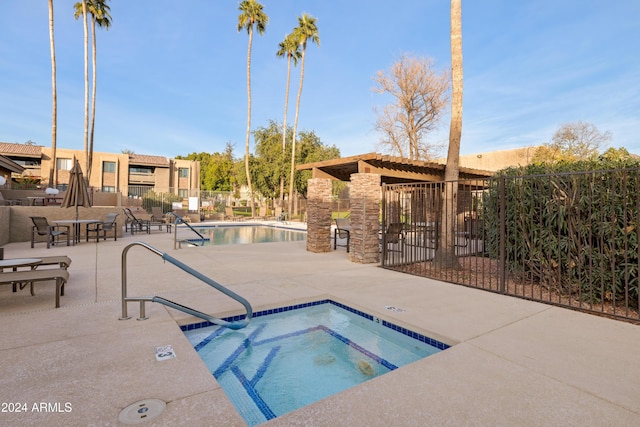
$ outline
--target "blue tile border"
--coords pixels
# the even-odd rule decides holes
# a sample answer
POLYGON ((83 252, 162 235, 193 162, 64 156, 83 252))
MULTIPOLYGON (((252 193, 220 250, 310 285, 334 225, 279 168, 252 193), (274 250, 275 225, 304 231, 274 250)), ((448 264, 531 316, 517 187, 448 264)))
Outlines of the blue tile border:
MULTIPOLYGON (((252 318, 264 316, 323 304, 329 303, 362 317, 372 321, 374 320, 374 316, 329 299, 322 300, 288 306, 260 311, 253 314, 252 318)), ((405 328, 385 320, 381 319, 381 325, 404 335, 442 350, 448 349, 451 346, 437 340, 405 328)), ((183 332, 207 327, 216 325, 207 321, 186 325, 181 325, 180 328, 183 332)), ((229 321, 239 321, 244 319, 246 315, 240 315, 223 318, 222 320, 229 321)))

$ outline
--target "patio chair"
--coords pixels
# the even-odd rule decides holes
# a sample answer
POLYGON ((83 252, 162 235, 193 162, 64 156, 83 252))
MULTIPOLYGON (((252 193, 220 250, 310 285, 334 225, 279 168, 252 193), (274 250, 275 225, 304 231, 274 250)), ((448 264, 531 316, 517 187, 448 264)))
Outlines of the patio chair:
POLYGON ((95 238, 97 244, 101 236, 106 242, 107 238, 107 234, 113 230, 113 235, 114 241, 117 241, 117 228, 118 228, 116 220, 119 214, 114 213, 106 214, 105 220, 99 223, 87 224, 86 233, 86 241, 88 242, 90 238, 95 238))
POLYGON ((404 246, 405 240, 404 229, 404 225, 401 223, 395 222, 389 224, 384 232, 383 241, 387 246, 387 249, 391 251, 399 251, 404 254, 404 246), (398 245, 401 249, 389 249, 388 244, 398 245))
POLYGON ((150 221, 145 219, 139 219, 133 214, 129 208, 122 208, 126 216, 125 227, 125 232, 128 227, 132 235, 137 231, 142 232, 146 231, 150 235, 150 221))
POLYGON ((166 231, 170 233, 172 226, 172 219, 163 213, 162 208, 158 206, 151 208, 152 212, 151 222, 151 226, 157 225, 162 230, 162 226, 166 226, 166 231))
POLYGON ((350 239, 350 220, 347 218, 335 218, 336 227, 334 230, 334 250, 336 250, 338 246, 342 246, 346 247, 346 252, 349 253, 350 239), (346 239, 346 244, 342 245, 338 245, 338 239, 346 239))
MULTIPOLYGON (((34 248, 34 243, 36 243, 36 236, 45 236, 48 249, 58 241, 60 236, 66 235, 67 246, 70 246, 70 226, 66 225, 50 225, 45 217, 35 216, 30 217, 34 225, 32 226, 31 233, 31 248, 34 248)), ((44 240, 40 240, 42 243, 44 240)))
POLYGON ((152 214, 152 221, 165 223, 170 222, 168 218, 166 218, 161 207, 157 206, 151 208, 152 214))

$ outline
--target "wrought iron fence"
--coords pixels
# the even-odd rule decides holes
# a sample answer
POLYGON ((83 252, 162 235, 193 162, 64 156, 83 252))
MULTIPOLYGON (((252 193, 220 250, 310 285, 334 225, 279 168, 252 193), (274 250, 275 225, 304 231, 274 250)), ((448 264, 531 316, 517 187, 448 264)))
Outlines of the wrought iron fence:
POLYGON ((640 266, 639 248, 640 236, 640 171, 636 169, 615 170, 528 176, 503 176, 484 180, 383 185, 382 266, 386 268, 574 309, 596 313, 640 323, 638 286, 640 266))

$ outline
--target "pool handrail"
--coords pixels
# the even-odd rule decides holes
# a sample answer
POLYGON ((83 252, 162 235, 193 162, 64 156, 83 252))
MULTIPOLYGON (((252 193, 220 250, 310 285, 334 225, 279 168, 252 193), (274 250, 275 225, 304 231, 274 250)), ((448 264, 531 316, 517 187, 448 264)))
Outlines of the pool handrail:
POLYGON ((140 302, 140 315, 137 320, 146 320, 145 305, 147 301, 159 303, 186 313, 218 325, 224 326, 231 329, 240 329, 247 326, 253 314, 253 310, 250 304, 246 299, 180 261, 144 242, 133 242, 125 247, 122 252, 121 259, 122 315, 119 319, 122 320, 131 319, 127 312, 127 303, 131 301, 136 301, 140 302), (152 296, 130 297, 127 294, 127 273, 126 262, 128 251, 134 246, 141 246, 161 257, 161 258, 200 280, 231 298, 240 303, 245 307, 246 313, 245 317, 238 321, 229 322, 201 312, 158 296, 152 296))
MULTIPOLYGON (((175 224, 174 231, 174 249, 178 248, 177 247, 177 226, 179 222, 185 225, 196 234, 199 236, 198 242, 200 242, 197 246, 203 246, 205 241, 207 240, 204 236, 195 229, 185 220, 181 216, 174 212, 167 212, 175 217, 174 226, 175 224)), ((195 242, 191 240, 184 240, 184 239, 180 241, 180 243, 185 242, 191 244, 195 244, 195 242)), ((181 244, 179 247, 181 248, 181 244)))

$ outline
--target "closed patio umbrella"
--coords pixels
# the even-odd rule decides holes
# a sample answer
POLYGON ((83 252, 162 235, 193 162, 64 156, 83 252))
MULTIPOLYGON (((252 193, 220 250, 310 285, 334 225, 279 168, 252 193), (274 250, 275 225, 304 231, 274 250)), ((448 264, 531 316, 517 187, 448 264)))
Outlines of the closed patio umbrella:
POLYGON ((61 204, 62 209, 63 208, 75 207, 75 219, 78 220, 78 206, 90 207, 90 203, 87 185, 83 177, 83 173, 78 160, 74 158, 74 164, 70 172, 69 182, 66 194, 61 204))

